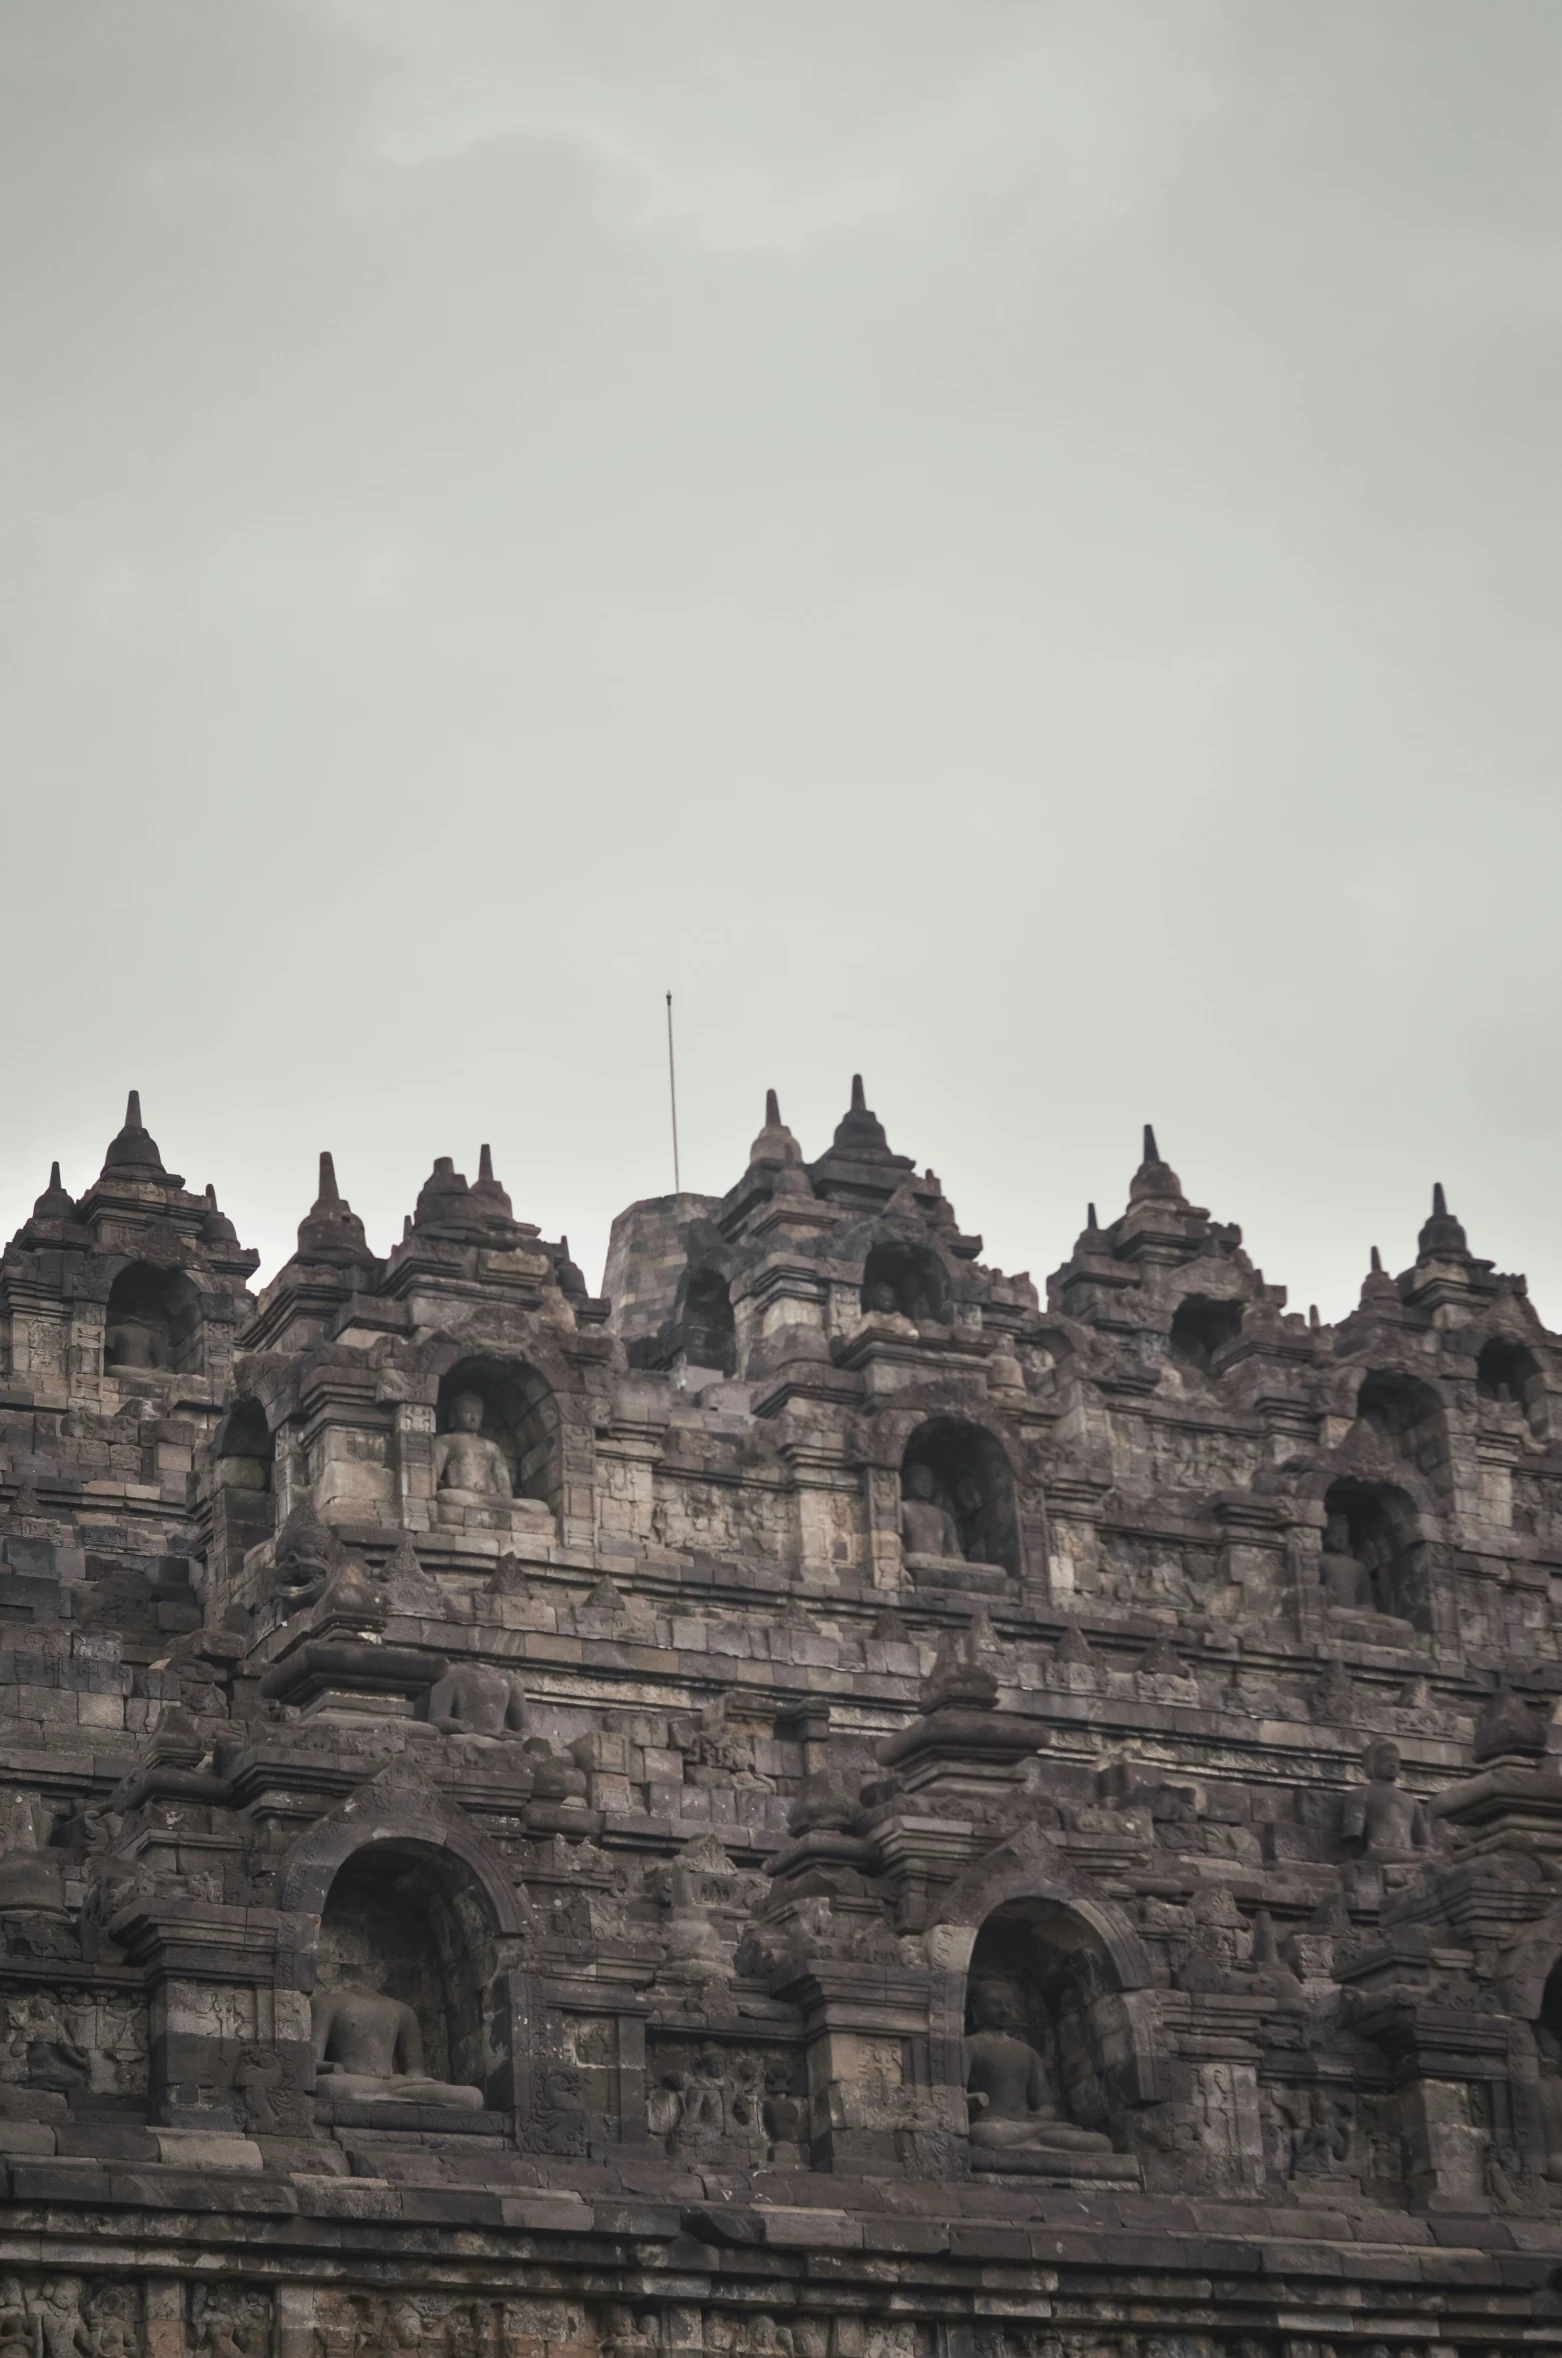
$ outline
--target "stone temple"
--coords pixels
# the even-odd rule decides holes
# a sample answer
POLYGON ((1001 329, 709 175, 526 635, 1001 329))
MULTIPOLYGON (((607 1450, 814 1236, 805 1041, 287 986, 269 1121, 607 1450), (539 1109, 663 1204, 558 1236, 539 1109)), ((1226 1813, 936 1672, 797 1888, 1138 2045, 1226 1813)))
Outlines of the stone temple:
POLYGON ((484 1148, 474 1182, 439 1158, 393 1250, 374 1249, 326 1158, 293 1255, 266 1287, 212 1191, 186 1189, 131 1108, 79 1198, 54 1174, 0 1261, 0 2358, 1342 2358, 1500 2358, 1562 2343, 1562 1347, 1436 1196, 1410 1268, 1372 1268, 1343 1324, 1299 1316, 1146 1140, 1121 1213, 1089 1221, 1044 1289, 989 1267, 932 1174, 893 1150, 858 1086, 830 1144, 810 1161, 774 1102, 728 1193, 638 1202, 615 1222, 603 1294, 514 1208, 484 1148))

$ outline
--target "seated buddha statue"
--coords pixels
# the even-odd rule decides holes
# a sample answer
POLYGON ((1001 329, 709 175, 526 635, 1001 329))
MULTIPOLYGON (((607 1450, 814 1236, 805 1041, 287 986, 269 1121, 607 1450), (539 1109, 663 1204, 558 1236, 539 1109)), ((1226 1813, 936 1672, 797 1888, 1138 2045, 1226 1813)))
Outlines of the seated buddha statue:
POLYGON ((166 1336, 159 1322, 131 1311, 117 1312, 105 1330, 104 1368, 114 1371, 161 1369, 168 1365, 168 1352, 166 1336))
POLYGON ((482 1432, 486 1406, 479 1393, 468 1391, 458 1394, 451 1405, 451 1429, 435 1438, 433 1460, 435 1484, 439 1498, 454 1504, 487 1507, 511 1497, 513 1486, 508 1462, 500 1445, 482 1432))
POLYGON ((425 2075, 422 2031, 413 2008, 388 1994, 354 1986, 316 1993, 311 2002, 313 2047, 317 2078, 321 2090, 358 2102, 398 2102, 431 2104, 464 2109, 482 2109, 484 2096, 477 2087, 443 2082, 425 2075))
POLYGON ((425 1703, 426 1720, 443 1733, 474 1736, 495 1740, 525 1734, 525 1702, 520 1680, 512 1673, 481 1663, 452 1665, 430 1689, 425 1703))
POLYGON ((449 1429, 437 1436, 433 1444, 434 1504, 435 1521, 460 1527, 472 1524, 514 1532, 554 1532, 554 1512, 543 1500, 515 1495, 510 1462, 501 1444, 483 1431, 486 1404, 476 1391, 462 1391, 451 1402, 449 1429))
POLYGON ((915 1339, 916 1329, 914 1322, 905 1312, 894 1285, 880 1277, 864 1288, 862 1296, 863 1315, 877 1326, 900 1334, 906 1338, 915 1339))
POLYGON ((1363 1566, 1350 1548, 1348 1524, 1344 1516, 1336 1514, 1328 1517, 1319 1564, 1319 1576, 1327 1604, 1332 1608, 1352 1611, 1371 1606, 1370 1585, 1363 1566))
POLYGON ((1429 1849, 1431 1838, 1426 1804, 1400 1786, 1400 1750, 1392 1740, 1380 1738, 1368 1743, 1363 1757, 1367 1780, 1348 1791, 1342 1805, 1342 1829, 1347 1839, 1361 1844, 1364 1858, 1412 1863, 1429 1849))
POLYGON ((955 1483, 953 1501, 941 1486, 931 1466, 915 1461, 903 1471, 901 1510, 902 1563, 914 1578, 935 1586, 1002 1586, 1004 1570, 965 1545, 959 1515, 966 1517, 966 1528, 981 1529, 982 1494, 976 1484, 963 1480, 955 1483))
POLYGON ((912 1464, 904 1474, 901 1513, 903 1541, 907 1555, 932 1559, 963 1560, 965 1555, 954 1514, 937 1499, 934 1471, 927 1464, 912 1464))
POLYGON ((1112 2152, 1109 2136, 1076 2127, 1061 2116, 1052 2101, 1040 2057, 1021 2035, 1014 2010, 1001 1986, 977 1984, 970 1996, 971 2029, 964 2043, 971 2148, 1056 2153, 1065 2168, 1069 2156, 1112 2152))

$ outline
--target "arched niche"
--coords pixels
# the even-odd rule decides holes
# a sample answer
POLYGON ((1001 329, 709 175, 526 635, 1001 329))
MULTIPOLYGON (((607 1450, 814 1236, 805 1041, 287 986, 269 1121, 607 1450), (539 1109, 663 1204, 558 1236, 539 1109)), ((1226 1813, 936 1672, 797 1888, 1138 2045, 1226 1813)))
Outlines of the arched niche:
POLYGON ((212 1460, 214 1522, 213 1539, 232 1577, 249 1549, 270 1538, 275 1528, 274 1441, 262 1403, 251 1395, 233 1403, 217 1429, 212 1460))
MULTIPOLYGON (((330 1880, 320 1915, 315 1961, 314 2010, 318 2048, 324 2007, 351 1994, 365 1993, 398 2002, 415 2017, 420 2078, 481 2094, 485 2107, 500 2109, 510 2100, 510 2031, 495 1918, 482 1882, 453 1852, 409 1839, 380 1841, 349 1853, 330 1880)), ((397 2077, 405 2077, 409 2050, 401 2045, 380 2101, 397 2100, 397 2077)), ((340 2072, 325 2071, 317 2083, 327 2095, 340 2072)))
POLYGON ((213 1457, 219 1482, 229 1489, 244 1489, 269 1496, 273 1486, 274 1442, 262 1402, 251 1395, 235 1403, 224 1416, 215 1438, 213 1457))
POLYGON ((936 1253, 924 1247, 892 1239, 876 1242, 866 1257, 861 1292, 863 1314, 901 1315, 916 1321, 948 1321, 950 1310, 949 1285, 945 1270, 936 1253))
POLYGON ((1172 1358, 1204 1375, 1212 1371, 1219 1353, 1240 1335, 1244 1312, 1243 1303, 1192 1294, 1179 1303, 1170 1325, 1169 1348, 1172 1358))
POLYGON ((1335 1481, 1324 1495, 1325 1533, 1320 1569, 1327 1601, 1335 1609, 1369 1611, 1416 1623, 1422 1629, 1430 1626, 1427 1550, 1414 1500, 1397 1485, 1351 1477, 1335 1481))
MULTIPOLYGON (((1147 2099, 1151 2077, 1113 1955, 1098 1929, 1084 1914, 1048 1897, 1019 1897, 1006 1900, 986 1916, 978 1930, 965 1978, 964 1995, 968 2092, 978 2075, 971 2041, 989 2025, 1031 2047, 1039 2061, 1041 2077, 1031 2085, 1065 2130, 1091 2134, 1121 2153, 1131 2145, 1127 2116, 1147 2099)), ((1055 2133, 1041 2117, 1033 2134, 1044 2147, 1055 2133)), ((1091 2168, 1089 2148, 1081 2139, 1082 2167, 1091 2168)), ((1001 2155, 988 2154, 986 2167, 1003 2167, 1001 2155)), ((973 2105, 973 2123, 988 2108, 973 2105)))
POLYGON ((1484 1344, 1477 1359, 1476 1381, 1477 1395, 1482 1402, 1516 1407, 1522 1412, 1532 1434, 1539 1439, 1545 1438, 1549 1423, 1544 1376, 1537 1358, 1525 1345, 1509 1338, 1493 1337, 1484 1344))
POLYGON ((1444 1466, 1447 1456, 1446 1420, 1440 1394, 1422 1378, 1392 1369, 1369 1372, 1359 1387, 1355 1404, 1356 1416, 1386 1451, 1424 1474, 1434 1475, 1444 1466))
POLYGON ((1557 1960, 1546 1979, 1533 2027, 1539 2075, 1539 2107, 1547 2177, 1562 2180, 1562 1959, 1557 1960))
POLYGON ((719 1270, 707 1266, 690 1274, 685 1290, 679 1332, 682 1355, 693 1366, 717 1370, 729 1378, 737 1372, 737 1344, 735 1320, 728 1282, 719 1270))
POLYGON ((112 1282, 106 1307, 103 1364, 106 1373, 160 1371, 198 1372, 200 1360, 199 1299, 189 1279, 181 1272, 134 1261, 120 1270, 112 1282))
POLYGON ((483 1356, 459 1360, 441 1380, 436 1407, 436 1430, 443 1434, 454 1429, 458 1401, 473 1395, 482 1403, 481 1433, 498 1445, 507 1463, 514 1495, 544 1502, 556 1515, 561 1509, 562 1461, 559 1403, 545 1379, 526 1362, 483 1356))
MULTIPOLYGON (((928 1420, 911 1434, 904 1452, 901 1471, 902 1496, 940 1509, 963 1559, 975 1565, 996 1566, 1016 1579, 1022 1575, 1021 1544, 1013 1475, 1007 1454, 996 1436, 981 1425, 946 1415, 928 1420)), ((942 1555, 958 1562, 948 1542, 930 1549, 916 1548, 920 1560, 942 1555)))

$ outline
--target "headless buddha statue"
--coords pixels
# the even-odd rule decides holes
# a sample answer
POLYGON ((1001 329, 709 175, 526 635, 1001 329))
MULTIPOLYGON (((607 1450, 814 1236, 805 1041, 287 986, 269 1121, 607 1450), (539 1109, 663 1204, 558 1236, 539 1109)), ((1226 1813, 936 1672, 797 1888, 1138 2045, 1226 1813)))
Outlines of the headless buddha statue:
POLYGON ((442 1732, 495 1739, 525 1735, 525 1698, 520 1682, 516 1675, 482 1663, 453 1665, 430 1689, 424 1711, 429 1722, 442 1732))
POLYGON ((413 2008, 385 1993, 349 1987, 317 1993, 312 2000, 312 2032, 317 2081, 322 2090, 358 2102, 401 2102, 431 2104, 464 2109, 482 2109, 483 2093, 476 2087, 443 2082, 425 2075, 422 2031, 413 2008))

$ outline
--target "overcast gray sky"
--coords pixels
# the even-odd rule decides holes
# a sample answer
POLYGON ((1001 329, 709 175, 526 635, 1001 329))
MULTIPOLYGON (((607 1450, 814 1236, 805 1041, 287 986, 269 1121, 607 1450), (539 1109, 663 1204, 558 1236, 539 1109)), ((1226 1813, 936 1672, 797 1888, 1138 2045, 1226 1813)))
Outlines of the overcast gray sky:
POLYGON ((169 1163, 218 1193, 271 1268, 290 1246, 324 1144, 383 1250, 438 1152, 472 1172, 486 1137, 522 1216, 569 1233, 594 1282, 614 1208, 669 1186, 662 991, 677 993, 685 1186, 732 1184, 772 1083, 808 1154, 822 1149, 858 1067, 896 1146, 933 1165, 996 1262, 1042 1275, 1064 1255, 1089 1197, 1120 1210, 1146 1117, 1195 1199, 1240 1222, 1268 1274, 1334 1316, 1353 1301, 1371 1242, 1402 1267, 1437 1177, 1472 1234, 1562 1324, 1562 929, 1558 925, 1562 14, 1552 0, 123 0, 8 0, 0 19, 0 734, 5 821, 0 1230, 21 1220, 55 1153, 84 1188, 134 1082, 169 1163))

